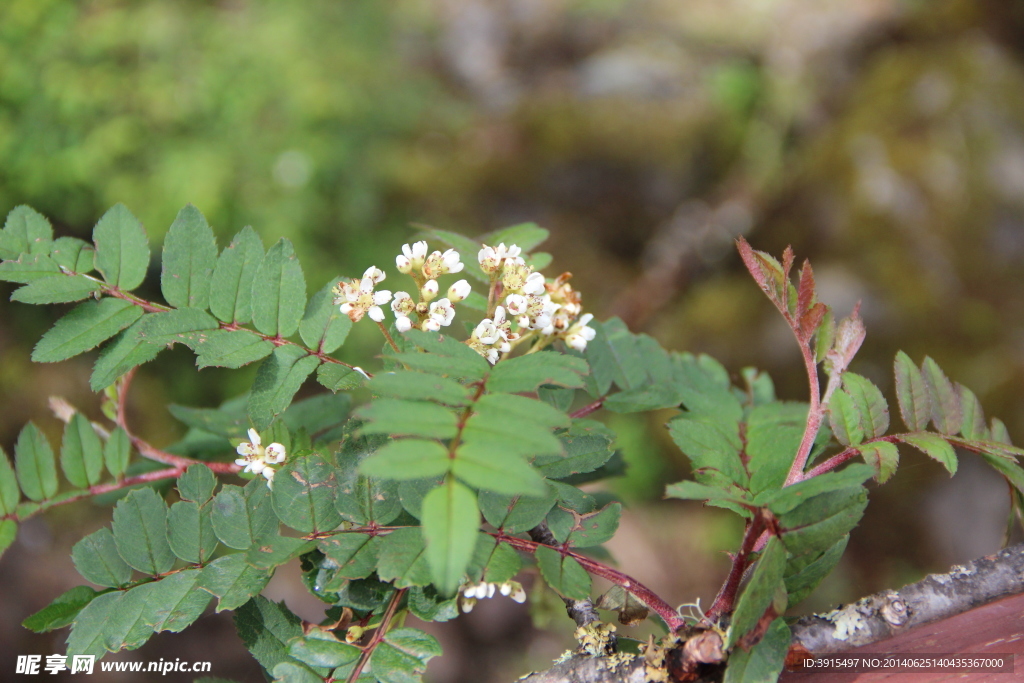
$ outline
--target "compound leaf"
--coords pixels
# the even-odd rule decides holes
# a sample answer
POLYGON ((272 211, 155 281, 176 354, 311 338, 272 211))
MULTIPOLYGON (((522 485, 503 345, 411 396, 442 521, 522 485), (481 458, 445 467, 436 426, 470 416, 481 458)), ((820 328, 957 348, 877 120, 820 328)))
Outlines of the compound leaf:
POLYGON ((143 573, 153 575, 165 573, 170 570, 174 563, 175 557, 167 541, 166 532, 167 507, 163 499, 151 488, 139 488, 131 491, 116 504, 113 514, 112 532, 118 553, 128 565, 143 573))
POLYGON ((178 308, 189 307, 206 310, 210 301, 211 278, 218 254, 215 236, 205 217, 193 204, 187 204, 177 215, 166 234, 163 250, 161 282, 162 294, 169 305, 178 308))
POLYGON ((79 540, 73 547, 71 557, 76 569, 87 581, 103 587, 121 587, 131 580, 132 570, 118 553, 113 535, 109 529, 105 527, 79 540))
POLYGON ((82 275, 57 275, 38 279, 16 290, 11 296, 11 300, 29 304, 47 304, 66 303, 78 301, 91 297, 101 290, 99 283, 82 275))
POLYGON ((218 258, 211 277, 210 300, 210 311, 221 321, 243 324, 251 321, 253 282, 257 270, 264 257, 264 248, 259 236, 251 227, 247 226, 234 237, 232 241, 223 251, 218 258))
POLYGON ((423 534, 427 545, 426 554, 436 586, 440 593, 447 595, 454 593, 462 581, 462 576, 473 554, 480 518, 475 494, 467 487, 453 480, 448 481, 429 492, 423 500, 422 513, 423 534))
POLYGON ((143 310, 127 301, 117 298, 105 298, 98 301, 90 301, 80 304, 64 316, 47 332, 43 336, 33 349, 32 360, 36 362, 55 362, 65 360, 91 349, 126 328, 142 316, 143 310))
POLYGON ((249 330, 214 330, 205 335, 205 339, 195 345, 197 356, 196 363, 200 369, 213 366, 231 368, 238 368, 266 357, 275 350, 273 343, 250 331, 249 330))
POLYGON ((119 203, 107 211, 99 220, 93 231, 93 240, 96 246, 95 265, 108 283, 124 291, 133 290, 142 283, 149 266, 150 256, 147 236, 141 223, 124 205, 119 203))
POLYGON ((851 372, 844 372, 842 376, 843 386, 857 406, 861 419, 861 429, 867 439, 884 435, 889 426, 889 412, 888 405, 879 389, 866 378, 851 372))
POLYGON ((104 463, 102 445, 90 421, 82 414, 76 412, 66 426, 64 431, 60 455, 61 467, 68 481, 78 488, 85 488, 97 484, 102 476, 104 463))
POLYGON ((552 352, 542 352, 509 359, 501 362, 494 367, 487 382, 487 391, 512 393, 525 392, 535 392, 540 385, 548 384, 571 388, 578 388, 585 385, 582 376, 588 373, 586 360, 569 355, 552 352))
POLYGON ((960 431, 962 424, 962 412, 960 398, 955 386, 946 376, 933 359, 926 357, 922 367, 922 371, 930 398, 932 420, 935 427, 939 432, 949 435, 954 435, 960 431))
POLYGON ((252 319, 255 326, 260 332, 273 336, 288 337, 295 333, 302 318, 306 302, 306 285, 302 270, 289 240, 283 238, 266 253, 256 272, 252 284, 252 319))
POLYGON ((958 466, 958 460, 952 446, 944 439, 937 435, 923 432, 900 435, 901 441, 916 448, 929 457, 937 461, 945 467, 951 476, 956 473, 958 466))
POLYGON ((359 469, 365 476, 396 480, 414 479, 437 476, 448 471, 452 463, 448 455, 448 449, 436 441, 420 439, 401 439, 389 442, 360 463, 359 469))
POLYGON ((57 474, 53 451, 47 439, 33 423, 29 421, 20 432, 15 447, 15 469, 21 489, 28 498, 34 501, 41 501, 54 497, 58 489, 57 474))
POLYGON ((212 521, 215 533, 224 545, 237 549, 247 549, 258 543, 277 529, 278 520, 272 508, 271 495, 265 483, 260 479, 255 479, 244 488, 232 485, 224 485, 213 501, 212 521))
POLYGON ((341 523, 341 518, 334 505, 335 491, 337 484, 333 468, 319 454, 311 453, 304 456, 290 458, 275 476, 272 497, 273 507, 278 517, 284 524, 305 534, 330 531, 341 523))
POLYGON ((343 345, 352 327, 352 322, 349 317, 341 312, 339 306, 335 305, 333 288, 342 278, 335 278, 310 298, 298 329, 301 339, 309 348, 326 353, 332 353, 343 345))
POLYGON ((218 597, 216 612, 236 609, 246 603, 263 589, 269 581, 272 572, 249 565, 244 554, 236 553, 218 558, 203 569, 199 581, 199 587, 218 597))
POLYGON ((292 399, 308 376, 320 365, 320 359, 293 345, 284 345, 275 348, 272 354, 259 366, 249 398, 247 412, 256 429, 260 431, 268 429, 274 418, 288 408, 292 399))

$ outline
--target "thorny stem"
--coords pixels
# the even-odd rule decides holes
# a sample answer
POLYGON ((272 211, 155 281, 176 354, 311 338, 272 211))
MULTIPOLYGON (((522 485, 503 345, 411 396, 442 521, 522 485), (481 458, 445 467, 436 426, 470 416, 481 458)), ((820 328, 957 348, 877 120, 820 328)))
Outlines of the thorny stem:
POLYGON ((377 322, 375 321, 385 338, 389 344, 396 353, 400 353, 401 352, 399 348, 389 332, 383 322, 377 322))
POLYGON ((403 588, 397 591, 390 601, 382 618, 380 624, 364 647, 359 659, 348 678, 348 683, 353 683, 358 680, 363 669, 368 662, 375 649, 383 639, 396 612, 398 605, 407 590, 403 588))
POLYGON ((741 581, 749 563, 751 553, 755 551, 756 546, 765 529, 765 519, 758 513, 747 525, 740 549, 734 557, 729 575, 712 604, 704 615, 712 621, 718 621, 719 617, 732 609, 741 581))
POLYGON ((563 557, 571 557, 581 564, 588 573, 604 578, 626 590, 661 617, 672 631, 684 626, 685 622, 675 609, 651 590, 631 577, 591 558, 573 551, 565 546, 550 546, 530 540, 509 536, 500 530, 496 532, 486 532, 516 549, 534 554, 539 547, 548 547, 559 552, 563 557))

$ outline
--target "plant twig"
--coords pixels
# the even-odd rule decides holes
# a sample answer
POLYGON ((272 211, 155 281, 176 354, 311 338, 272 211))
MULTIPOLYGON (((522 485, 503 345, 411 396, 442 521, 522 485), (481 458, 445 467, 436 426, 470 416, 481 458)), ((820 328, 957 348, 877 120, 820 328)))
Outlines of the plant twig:
POLYGON ((704 616, 716 623, 723 614, 731 612, 744 574, 750 563, 750 555, 755 552, 759 541, 765 530, 765 520, 761 514, 757 514, 748 523, 738 553, 732 557, 732 565, 726 581, 704 616))
POLYGON ((363 669, 370 659, 375 649, 383 639, 396 612, 398 606, 407 589, 398 589, 391 599, 381 620, 380 624, 364 647, 359 659, 348 678, 348 683, 353 683, 358 680, 363 669))
POLYGON ((581 418, 595 412, 603 407, 606 396, 602 396, 602 397, 570 414, 571 419, 581 418))

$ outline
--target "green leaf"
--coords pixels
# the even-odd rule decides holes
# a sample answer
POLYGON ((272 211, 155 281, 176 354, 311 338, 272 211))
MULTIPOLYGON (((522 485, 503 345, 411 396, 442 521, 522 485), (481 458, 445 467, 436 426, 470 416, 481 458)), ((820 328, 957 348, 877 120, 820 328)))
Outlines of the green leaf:
POLYGON ((481 534, 478 549, 483 548, 486 559, 481 562, 483 566, 479 576, 475 580, 501 584, 510 580, 516 576, 522 568, 522 561, 518 553, 507 543, 498 542, 495 538, 485 534, 481 534))
POLYGON ((364 434, 378 433, 396 435, 404 435, 446 439, 454 437, 457 432, 457 417, 452 411, 442 406, 428 402, 384 398, 376 400, 356 412, 356 416, 368 422, 361 427, 364 434))
POLYGON ((161 288, 164 298, 169 305, 178 308, 190 307, 204 310, 209 306, 211 278, 218 253, 215 236, 203 214, 193 204, 188 204, 178 214, 167 232, 163 248, 161 283, 161 288))
POLYGON ((437 442, 420 439, 402 439, 389 442, 372 455, 361 462, 359 467, 362 474, 371 477, 396 480, 414 479, 437 476, 448 471, 452 464, 446 447, 437 442))
POLYGON ((20 500, 20 490, 17 477, 4 450, 0 447, 0 516, 9 514, 14 512, 20 500))
POLYGON ((762 639, 748 651, 741 648, 734 650, 730 655, 723 683, 776 683, 783 669, 791 638, 790 629, 781 617, 771 623, 762 639))
MULTIPOLYGON (((791 561, 787 566, 787 575, 785 579, 786 589, 789 594, 789 605, 795 605, 808 596, 827 575, 831 573, 838 564, 848 543, 849 536, 845 535, 820 556, 807 563, 800 562, 800 567, 797 571, 790 573, 795 562, 791 561)), ((793 560, 801 559, 808 556, 806 555, 793 560)))
POLYGON ((472 443, 463 443, 457 448, 455 460, 451 462, 453 474, 475 488, 513 495, 519 494, 534 495, 542 494, 546 489, 544 477, 518 455, 511 455, 472 443))
POLYGON ((709 470, 719 472, 731 481, 743 487, 747 485, 747 476, 740 458, 741 444, 738 423, 730 420, 721 420, 708 417, 688 417, 684 415, 669 422, 668 427, 670 436, 680 449, 691 461, 695 474, 709 470))
POLYGON ((104 463, 102 445, 89 420, 82 413, 75 413, 64 429, 60 460, 62 469, 67 479, 76 487, 85 488, 97 484, 102 477, 104 463))
MULTIPOLYGON (((732 390, 728 371, 716 360, 704 354, 696 356, 689 354, 673 354, 671 358, 672 382, 687 410, 694 414, 714 416, 720 419, 730 418, 738 421, 742 418, 743 408, 739 400, 732 390)), ((646 344, 641 344, 646 359, 655 354, 651 347, 658 345, 652 340, 646 344)), ((652 380, 665 382, 664 370, 658 369, 652 372, 652 380)))
POLYGON ((352 322, 347 315, 341 313, 339 306, 335 305, 333 288, 343 278, 335 278, 315 294, 309 301, 299 327, 300 337, 309 348, 326 353, 332 353, 343 345, 352 327, 352 322))
MULTIPOLYGON (((755 626, 775 600, 776 594, 783 582, 783 577, 786 565, 786 548, 774 535, 769 540, 757 563, 751 578, 739 598, 733 616, 726 646, 730 649, 755 626)), ((785 609, 785 603, 776 609, 776 614, 781 615, 785 609)))
POLYGON ((588 598, 591 586, 591 579, 589 575, 579 562, 572 557, 564 556, 556 550, 545 546, 537 547, 535 556, 542 575, 546 582, 556 591, 567 598, 581 600, 588 598))
POLYGON ((534 463, 539 471, 545 476, 552 479, 561 479, 576 474, 595 471, 610 460, 614 453, 611 448, 611 439, 605 433, 577 421, 572 426, 569 432, 560 437, 564 453, 562 457, 554 456, 538 457, 534 463))
POLYGON ((481 492, 479 500, 480 509, 489 524, 508 533, 520 533, 533 528, 543 521, 556 502, 555 489, 549 486, 544 496, 523 496, 507 495, 485 491, 481 492))
POLYGON ((571 421, 566 414, 539 400, 511 394, 488 394, 480 398, 474 406, 474 413, 467 421, 462 434, 463 442, 503 451, 510 455, 532 456, 562 453, 561 442, 551 434, 550 430, 557 427, 568 427, 571 421))
POLYGON ((983 410, 975 394, 968 388, 958 383, 956 387, 960 400, 962 411, 962 422, 960 432, 965 438, 976 440, 986 440, 990 438, 989 428, 986 424, 983 410))
POLYGON ((177 487, 180 496, 183 500, 192 501, 202 505, 212 498, 217 484, 217 479, 210 468, 201 463, 190 465, 185 472, 177 481, 177 487))
POLYGON ((116 298, 105 298, 98 301, 90 301, 80 304, 60 319, 37 343, 32 354, 32 360, 36 362, 55 362, 65 360, 91 349, 130 325, 143 315, 143 310, 127 301, 116 298))
POLYGON ((104 527, 78 541, 73 548, 71 557, 76 569, 83 578, 97 585, 107 587, 122 587, 131 580, 132 570, 118 553, 113 535, 108 528, 104 527))
POLYGON ((218 558, 203 569, 198 586, 219 598, 215 612, 238 609, 262 590, 269 581, 273 572, 253 567, 246 562, 245 554, 235 553, 218 558))
POLYGON ((884 435, 889 426, 889 412, 888 405, 879 389, 866 378, 851 372, 844 372, 842 376, 844 388, 857 406, 861 419, 861 429, 867 439, 884 435))
POLYGON ((397 371, 378 374, 366 385, 374 395, 420 401, 432 401, 451 406, 465 406, 472 400, 472 392, 466 387, 453 380, 435 375, 411 371, 397 371))
POLYGON ((432 238, 438 240, 460 252, 463 257, 463 261, 465 265, 464 274, 482 283, 489 284, 489 277, 483 273, 476 256, 480 248, 480 242, 457 233, 443 230, 423 225, 418 225, 428 238, 432 238))
POLYGON ((827 410, 832 431, 838 441, 845 446, 855 445, 864 441, 863 420, 859 409, 851 396, 845 390, 835 391, 831 398, 827 410))
POLYGON ((203 340, 193 346, 197 353, 197 365, 200 369, 213 366, 231 368, 238 368, 264 358, 272 353, 275 348, 273 343, 248 330, 214 330, 205 335, 203 340))
POLYGON ((692 481, 683 481, 666 486, 666 497, 687 500, 720 501, 725 501, 739 505, 747 503, 738 493, 734 493, 729 490, 700 484, 692 481))
POLYGON ((934 434, 922 432, 899 435, 901 441, 916 448, 944 466, 951 476, 957 472, 958 460, 952 446, 943 438, 934 434))
POLYGON ((248 549, 277 530, 279 522, 272 508, 270 491, 262 480, 255 479, 243 488, 232 485, 224 485, 213 501, 212 521, 215 533, 222 543, 230 548, 248 549))
MULTIPOLYGON (((314 629, 308 635, 290 640, 288 646, 289 654, 304 663, 316 667, 335 668, 356 661, 361 654, 361 650, 355 646, 338 640, 330 632, 314 629)), ((316 681, 321 681, 321 677, 315 676, 316 681)), ((288 665, 286 663, 278 666, 288 665)))
POLYGON ((21 489, 28 498, 34 501, 41 501, 54 497, 58 489, 57 473, 52 449, 47 439, 33 423, 29 421, 20 432, 15 448, 15 469, 21 489))
POLYGON ((284 345, 274 349, 273 353, 259 366, 250 395, 247 410, 250 419, 257 430, 262 431, 268 429, 274 418, 288 408, 292 399, 308 376, 316 369, 321 362, 316 356, 308 355, 302 348, 291 345, 284 345))
POLYGON ((320 384, 334 392, 346 391, 360 387, 365 380, 365 376, 359 372, 339 363, 325 362, 317 368, 317 380, 320 384))
POLYGON ((408 607, 412 614, 423 621, 438 622, 449 621, 459 616, 460 612, 458 604, 458 598, 445 598, 437 594, 436 590, 431 586, 415 587, 409 590, 408 607))
POLYGON ((284 524, 305 534, 331 531, 341 523, 341 518, 334 505, 335 491, 337 484, 333 469, 319 454, 311 453, 305 456, 290 458, 275 476, 272 496, 273 506, 278 517, 284 524))
POLYGON ((858 463, 849 465, 842 470, 827 472, 780 489, 765 492, 755 498, 754 503, 761 506, 768 506, 775 515, 782 515, 791 511, 804 502, 820 494, 850 488, 862 484, 874 475, 873 469, 867 465, 858 463))
POLYGON ((3 228, 0 232, 0 258, 7 259, 17 259, 21 253, 42 253, 49 250, 53 235, 52 228, 48 220, 41 214, 26 205, 19 205, 8 214, 3 228))
POLYGON ((211 277, 210 298, 210 310, 219 320, 243 324, 251 321, 253 284, 257 269, 264 258, 264 249, 259 236, 251 227, 246 226, 223 251, 218 258, 211 277))
POLYGON ((581 516, 574 524, 566 542, 575 547, 593 547, 604 543, 611 539, 618 527, 622 509, 622 505, 616 502, 607 506, 597 513, 581 516))
POLYGON ((642 360, 636 349, 636 338, 619 318, 614 318, 601 322, 593 321, 588 325, 596 331, 595 339, 587 343, 585 357, 591 369, 591 376, 595 383, 597 395, 607 394, 613 382, 621 389, 626 390, 640 386, 648 378, 642 360))
POLYGON ((907 428, 913 431, 923 431, 931 418, 931 403, 928 388, 920 369, 915 365, 906 353, 899 351, 895 358, 894 365, 895 383, 899 407, 902 419, 907 428))
POLYGON ((419 683, 430 659, 441 654, 441 648, 435 638, 417 629, 407 628, 399 628, 388 632, 383 641, 373 652, 370 663, 374 677, 382 683, 419 683))
POLYGON ((70 625, 79 612, 101 593, 87 586, 77 586, 62 594, 46 607, 25 619, 22 623, 23 627, 37 633, 43 633, 51 631, 70 625))
POLYGON ((862 485, 848 488, 832 491, 813 496, 789 512, 780 516, 779 520, 783 533, 782 539, 788 550, 795 556, 810 552, 821 552, 832 546, 857 525, 867 504, 867 492, 862 485))
POLYGON ((922 366, 922 371, 930 398, 932 420, 935 427, 939 432, 949 435, 956 435, 962 427, 962 412, 959 394, 953 384, 946 376, 933 359, 926 357, 922 366))
POLYGON ((306 285, 302 270, 289 240, 283 238, 267 252, 256 272, 252 285, 252 321, 259 332, 273 336, 288 337, 297 331, 306 303, 306 285))
POLYGON ((345 533, 320 541, 319 548, 325 555, 336 563, 337 569, 334 578, 325 585, 326 590, 339 590, 347 580, 366 578, 377 568, 383 537, 363 534, 345 533))
MULTIPOLYGON (((46 254, 39 253, 35 254, 22 253, 18 256, 10 257, 18 260, 6 260, 0 263, 0 281, 4 281, 25 284, 39 280, 61 275, 60 265, 46 254)), ((4 234, 0 232, 0 238, 4 234)))
POLYGON ((249 549, 246 554, 246 563, 258 569, 273 569, 313 550, 316 546, 316 541, 286 536, 274 535, 265 539, 259 544, 249 549))
POLYGON ((218 540, 213 529, 211 516, 212 506, 201 506, 197 503, 190 501, 179 501, 170 506, 167 517, 167 536, 169 545, 176 556, 189 563, 199 564, 207 562, 212 556, 218 545, 218 540))
POLYGON ((535 392, 540 385, 548 384, 572 388, 584 387, 582 376, 588 373, 587 363, 583 359, 568 355, 552 352, 542 352, 509 359, 497 364, 492 371, 487 383, 487 391, 512 393, 525 392, 535 392))
POLYGON ((428 585, 432 579, 431 568, 427 557, 426 544, 420 527, 407 527, 396 530, 384 537, 380 550, 380 557, 377 569, 378 575, 382 581, 393 582, 396 588, 428 585))
POLYGON ((131 447, 130 439, 128 435, 122 428, 118 427, 112 431, 110 436, 105 444, 103 453, 104 461, 108 471, 115 477, 120 477, 124 472, 127 467, 129 459, 131 447))
POLYGON ((482 379, 491 369, 490 364, 465 344, 445 335, 434 332, 425 332, 415 329, 405 333, 404 337, 418 347, 429 353, 424 354, 412 353, 395 354, 395 358, 412 369, 418 369, 426 372, 465 379, 475 380, 482 379))
POLYGON ((169 412, 177 419, 190 427, 204 431, 230 439, 235 439, 244 437, 249 424, 245 408, 247 399, 245 395, 224 403, 221 407, 213 409, 205 409, 193 408, 172 404, 168 406, 169 412))
POLYGON ((808 406, 803 403, 775 402, 755 407, 747 418, 746 433, 747 468, 751 472, 750 488, 753 493, 782 487, 800 445, 806 425, 808 406))
POLYGON ((117 204, 106 212, 100 219, 93 232, 93 240, 96 246, 95 265, 108 283, 124 291, 130 291, 142 284, 149 266, 150 258, 147 236, 141 222, 122 204, 117 204))
POLYGON ((293 661, 288 651, 288 642, 303 635, 301 619, 289 611, 283 602, 275 603, 261 596, 257 595, 249 602, 241 606, 234 615, 236 629, 245 646, 265 670, 272 671, 277 664, 288 661, 293 661))
POLYGON ((1012 462, 998 455, 981 450, 980 454, 986 461, 989 465, 999 472, 1003 477, 1019 491, 1024 493, 1024 469, 1012 462))
POLYGON ((4 519, 0 521, 0 558, 9 546, 12 544, 16 537, 17 533, 18 525, 16 521, 12 519, 4 519))
POLYGON ((181 632, 195 621, 204 611, 210 600, 210 596, 198 588, 197 584, 201 577, 201 571, 192 569, 187 569, 150 583, 133 588, 130 592, 141 593, 147 604, 144 614, 144 622, 155 632, 167 631, 174 632, 181 632))
POLYGON ((109 386, 131 369, 155 358, 165 347, 150 343, 143 334, 148 322, 148 315, 144 315, 119 335, 114 341, 103 348, 95 364, 89 384, 93 391, 98 392, 109 386))
POLYGON ((515 245, 520 247, 524 253, 531 251, 549 238, 550 232, 532 222, 528 222, 499 229, 479 237, 478 241, 482 244, 493 246, 503 243, 509 246, 515 245))
POLYGON ((29 304, 52 304, 73 302, 88 298, 99 292, 101 288, 98 283, 82 275, 56 275, 35 280, 15 291, 11 296, 11 300, 29 304))
POLYGON ((77 273, 87 273, 94 270, 94 260, 95 250, 91 245, 81 239, 70 237, 62 237, 55 240, 51 247, 50 256, 56 264, 70 272, 77 273))
POLYGON ((166 538, 167 506, 161 497, 151 488, 139 488, 131 491, 116 504, 113 515, 112 531, 118 552, 128 565, 143 573, 153 575, 165 573, 173 566, 175 558, 166 538))
POLYGON ((430 491, 423 500, 422 513, 423 534, 427 544, 426 554, 438 592, 447 595, 454 593, 462 581, 462 576, 472 556, 480 517, 475 494, 462 484, 449 480, 445 484, 430 491))
POLYGON ((379 436, 365 437, 357 437, 348 432, 336 455, 338 486, 335 504, 336 508, 345 520, 358 525, 364 525, 375 522, 379 525, 387 525, 401 513, 402 508, 398 493, 398 486, 395 482, 366 477, 360 473, 361 463, 374 454, 379 447, 390 442, 384 437, 379 436))
POLYGON ((859 445, 857 449, 875 472, 874 477, 880 483, 887 481, 895 472, 899 463, 899 455, 897 447, 890 442, 878 441, 859 445))

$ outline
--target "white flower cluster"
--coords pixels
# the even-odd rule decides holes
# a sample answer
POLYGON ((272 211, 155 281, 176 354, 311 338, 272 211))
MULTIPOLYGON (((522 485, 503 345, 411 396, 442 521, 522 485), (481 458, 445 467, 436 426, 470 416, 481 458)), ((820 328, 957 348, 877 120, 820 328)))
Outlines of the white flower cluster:
POLYGON ((496 363, 501 354, 509 351, 513 343, 526 333, 535 332, 548 339, 561 338, 572 348, 582 352, 597 333, 587 325, 593 318, 592 314, 581 315, 580 295, 568 283, 571 274, 565 273, 549 284, 543 275, 534 271, 521 256, 521 248, 515 245, 507 246, 503 243, 496 247, 484 246, 477 255, 482 269, 499 289, 504 305, 497 307, 493 318, 482 320, 467 343, 492 363, 496 363), (515 331, 510 327, 513 319, 516 325, 515 331))
POLYGON ((357 322, 367 315, 376 322, 382 322, 384 318, 384 311, 379 307, 391 301, 392 296, 389 290, 375 291, 375 286, 384 280, 386 276, 384 272, 372 265, 365 272, 361 279, 340 283, 334 287, 335 295, 334 303, 340 305, 341 312, 347 315, 353 322, 357 322))
POLYGON ((244 442, 237 447, 237 453, 245 457, 234 460, 235 464, 244 467, 243 471, 263 475, 267 480, 268 488, 272 488, 273 480, 276 470, 272 465, 283 463, 286 457, 286 451, 283 445, 279 443, 272 443, 265 447, 261 446, 261 436, 253 429, 248 429, 249 442, 244 442))
POLYGON ((447 297, 434 301, 439 293, 438 277, 461 272, 464 266, 457 251, 449 249, 444 252, 437 251, 427 254, 427 242, 421 241, 403 245, 401 254, 396 257, 396 265, 399 271, 412 277, 418 287, 419 299, 418 303, 408 292, 397 291, 391 305, 396 317, 395 327, 402 333, 411 329, 415 326, 411 317, 414 313, 418 321, 417 327, 425 331, 436 331, 451 324, 455 315, 453 304, 463 300, 471 293, 471 287, 465 279, 457 281, 447 290, 447 297))
POLYGON ((464 586, 460 592, 460 604, 463 612, 468 613, 473 609, 478 599, 491 598, 497 592, 512 599, 518 603, 524 603, 527 597, 525 590, 519 582, 513 581, 507 581, 500 584, 484 582, 464 586))

